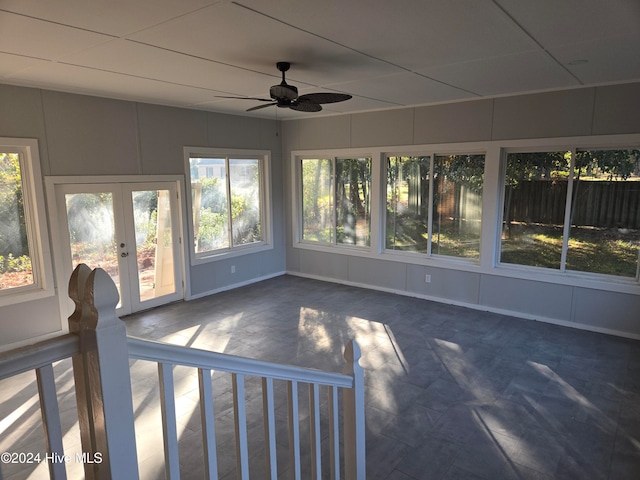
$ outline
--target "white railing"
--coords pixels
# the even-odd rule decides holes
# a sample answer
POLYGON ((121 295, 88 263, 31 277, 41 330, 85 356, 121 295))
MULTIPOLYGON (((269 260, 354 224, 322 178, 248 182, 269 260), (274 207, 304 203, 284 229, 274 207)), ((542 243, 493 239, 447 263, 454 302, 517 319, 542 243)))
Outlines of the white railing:
MULTIPOLYGON (((63 458, 63 435, 58 405, 58 398, 55 383, 53 367, 54 363, 73 356, 79 353, 79 341, 77 336, 70 334, 36 344, 0 354, 0 381, 29 371, 35 371, 41 414, 45 437, 47 459, 63 458)), ((50 478, 57 479, 66 479, 66 470, 63 462, 48 461, 50 478)), ((16 455, 15 459, 10 457, 3 459, 3 463, 41 460, 40 456, 33 459, 28 457, 20 458, 20 452, 1 452, 5 455, 16 455)), ((0 466, 0 480, 2 479, 2 471, 0 466)))
MULTIPOLYGON (((111 278, 101 269, 91 270, 85 265, 79 265, 73 273, 69 285, 69 295, 77 307, 69 320, 71 334, 24 349, 20 349, 0 355, 0 379, 36 369, 48 453, 63 455, 62 438, 53 373, 52 362, 65 358, 72 357, 81 441, 83 454, 91 458, 98 456, 100 462, 87 462, 84 466, 86 479, 139 479, 129 359, 157 362, 164 443, 165 476, 169 479, 180 478, 179 443, 173 369, 177 365, 197 369, 198 378, 205 478, 218 479, 218 457, 213 397, 212 372, 227 372, 231 374, 237 478, 249 479, 249 441, 247 427, 247 406, 245 395, 245 377, 259 377, 262 390, 265 462, 264 477, 277 479, 275 381, 286 386, 287 410, 288 469, 291 478, 325 478, 322 465, 327 466, 330 478, 339 479, 342 471, 346 480, 365 479, 364 377, 359 362, 361 354, 357 344, 351 340, 345 350, 345 366, 342 374, 271 363, 197 349, 127 337, 124 325, 114 313, 119 294, 111 278), (328 458, 323 460, 321 421, 320 390, 327 390, 328 458), (308 387, 309 407, 308 419, 304 419, 300 411, 299 388, 302 384, 308 387), (308 474, 301 464, 301 444, 311 453, 308 474), (305 444, 300 435, 301 421, 309 421, 309 442, 305 444), (339 391, 343 398, 340 412, 339 391)), ((50 477, 57 480, 67 478, 63 463, 50 463, 50 477)))

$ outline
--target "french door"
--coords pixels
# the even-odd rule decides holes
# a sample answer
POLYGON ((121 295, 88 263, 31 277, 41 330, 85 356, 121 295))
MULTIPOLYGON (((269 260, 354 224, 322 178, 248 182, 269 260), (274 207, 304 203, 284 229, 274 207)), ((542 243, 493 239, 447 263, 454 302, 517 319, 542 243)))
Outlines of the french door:
POLYGON ((177 190, 175 182, 147 182, 143 183, 56 184, 56 206, 60 222, 59 229, 63 274, 67 281, 73 270, 79 263, 85 263, 92 268, 101 267, 112 277, 120 295, 120 301, 116 310, 118 315, 124 315, 183 298, 183 288, 177 190))

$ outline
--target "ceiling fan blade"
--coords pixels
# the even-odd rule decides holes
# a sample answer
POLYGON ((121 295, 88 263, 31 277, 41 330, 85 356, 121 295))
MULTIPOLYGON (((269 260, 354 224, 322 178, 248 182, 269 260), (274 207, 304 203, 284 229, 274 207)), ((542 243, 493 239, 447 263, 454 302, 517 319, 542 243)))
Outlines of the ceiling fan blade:
POLYGON ((269 99, 253 97, 249 97, 231 96, 215 96, 216 98, 235 99, 252 100, 268 102, 272 102, 273 100, 274 99, 269 99))
POLYGON ((273 103, 265 104, 252 107, 246 110, 248 112, 257 110, 268 107, 273 106, 278 104, 274 102, 273 103))
POLYGON ((298 111, 309 112, 317 112, 322 110, 321 105, 304 98, 299 97, 297 101, 293 102, 289 107, 290 109, 298 111))
POLYGON ((351 95, 339 93, 330 92, 322 93, 313 93, 301 95, 298 98, 298 100, 307 100, 317 104, 321 104, 334 103, 345 101, 351 99, 352 97, 351 95))

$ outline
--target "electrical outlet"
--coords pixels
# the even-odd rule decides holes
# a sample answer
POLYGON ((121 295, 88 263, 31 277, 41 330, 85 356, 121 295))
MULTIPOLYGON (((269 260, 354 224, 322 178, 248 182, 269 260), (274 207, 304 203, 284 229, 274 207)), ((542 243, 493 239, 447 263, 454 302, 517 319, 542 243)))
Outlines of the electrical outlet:
POLYGON ((431 283, 431 276, 430 274, 426 274, 425 277, 425 283, 431 283))
POLYGON ((232 265, 231 268, 231 272, 232 274, 236 273, 236 269, 235 265, 232 265))

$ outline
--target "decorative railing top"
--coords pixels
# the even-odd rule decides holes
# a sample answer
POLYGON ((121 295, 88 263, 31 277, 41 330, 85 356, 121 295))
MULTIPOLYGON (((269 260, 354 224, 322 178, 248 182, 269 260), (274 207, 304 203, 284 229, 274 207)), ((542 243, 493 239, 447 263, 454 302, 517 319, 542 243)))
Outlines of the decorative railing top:
POLYGON ((115 309, 119 301, 119 293, 111 277, 102 268, 97 268, 92 271, 86 264, 79 264, 73 271, 69 284, 69 296, 75 304, 75 310, 69 318, 70 331, 77 332, 83 329, 97 329, 119 324, 120 320, 115 313, 115 309))

